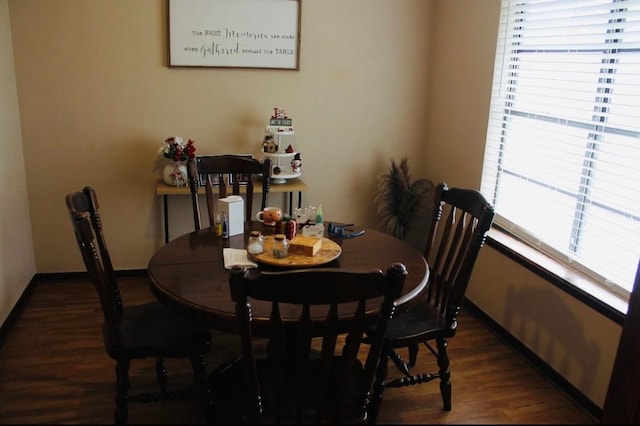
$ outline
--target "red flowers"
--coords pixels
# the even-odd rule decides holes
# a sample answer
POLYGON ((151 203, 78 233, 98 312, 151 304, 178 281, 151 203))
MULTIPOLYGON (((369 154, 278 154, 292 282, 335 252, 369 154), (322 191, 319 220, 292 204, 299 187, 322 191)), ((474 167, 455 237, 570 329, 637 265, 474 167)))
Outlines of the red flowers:
POLYGON ((181 137, 168 137, 165 141, 159 152, 165 157, 177 162, 178 161, 185 161, 189 158, 194 158, 196 150, 195 145, 195 141, 190 138, 185 145, 181 137))

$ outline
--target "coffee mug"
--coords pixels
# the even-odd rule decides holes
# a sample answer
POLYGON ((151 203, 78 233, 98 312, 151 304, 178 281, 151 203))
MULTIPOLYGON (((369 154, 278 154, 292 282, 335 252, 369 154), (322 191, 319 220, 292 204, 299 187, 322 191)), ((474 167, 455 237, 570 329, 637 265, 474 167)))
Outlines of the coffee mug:
POLYGON ((271 226, 275 226, 275 223, 281 221, 283 217, 283 213, 281 208, 277 207, 267 207, 263 210, 258 212, 256 216, 257 220, 264 223, 264 225, 271 226))

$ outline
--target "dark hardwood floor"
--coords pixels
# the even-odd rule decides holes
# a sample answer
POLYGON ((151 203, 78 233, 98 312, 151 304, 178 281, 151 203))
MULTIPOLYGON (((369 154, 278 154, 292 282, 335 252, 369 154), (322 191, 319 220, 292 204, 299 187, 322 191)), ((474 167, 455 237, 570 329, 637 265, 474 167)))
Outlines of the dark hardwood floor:
MULTIPOLYGON (((36 286, 27 299, 23 310, 5 333, 0 353, 0 424, 107 424, 113 422, 115 364, 104 352, 101 334, 102 315, 93 288, 87 279, 45 281, 36 286)), ((457 336, 449 342, 453 389, 453 411, 443 411, 437 381, 401 389, 390 389, 386 392, 378 423, 388 424, 598 424, 596 420, 487 329, 467 311, 462 312, 457 336)), ((204 420, 197 400, 150 403, 129 403, 129 424, 203 424, 204 420)), ((212 369, 220 362, 239 353, 238 337, 214 331, 213 351, 207 356, 207 368, 212 369)), ((156 390, 153 362, 137 361, 131 365, 132 392, 156 390)), ((144 278, 128 278, 120 281, 125 304, 133 304, 152 299, 152 295, 144 278)), ((192 370, 187 362, 167 360, 170 388, 193 387, 192 370)), ((432 366, 432 356, 423 353, 418 364, 432 366)))

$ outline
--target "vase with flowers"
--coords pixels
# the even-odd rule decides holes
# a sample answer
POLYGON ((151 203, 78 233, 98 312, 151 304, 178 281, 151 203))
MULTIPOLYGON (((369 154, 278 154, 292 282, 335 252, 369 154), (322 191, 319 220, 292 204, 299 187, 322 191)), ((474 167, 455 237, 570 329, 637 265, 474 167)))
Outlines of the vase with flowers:
POLYGON ((195 158, 195 140, 189 139, 185 144, 180 136, 166 138, 159 151, 162 156, 173 161, 165 166, 163 170, 163 180, 166 184, 174 186, 187 186, 187 169, 184 163, 190 158, 195 158))

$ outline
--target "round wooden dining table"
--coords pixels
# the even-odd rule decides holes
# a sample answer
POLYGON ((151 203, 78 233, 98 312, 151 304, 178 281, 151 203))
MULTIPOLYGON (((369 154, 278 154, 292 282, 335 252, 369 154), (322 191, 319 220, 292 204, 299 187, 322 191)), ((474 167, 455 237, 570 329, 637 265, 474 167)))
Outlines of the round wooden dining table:
MULTIPOLYGON (((206 321, 211 328, 236 334, 235 307, 230 295, 229 280, 230 271, 224 267, 223 252, 224 247, 245 249, 250 230, 258 230, 266 235, 273 234, 274 230, 257 221, 245 223, 245 233, 226 238, 217 237, 213 228, 206 228, 186 234, 171 241, 159 249, 152 257, 148 265, 148 273, 151 280, 151 289, 158 299, 170 306, 206 321)), ((404 310, 417 300, 417 295, 425 288, 429 273, 427 262, 420 252, 410 245, 388 234, 373 229, 365 228, 365 233, 355 238, 326 237, 339 244, 342 251, 336 259, 316 267, 369 271, 378 269, 384 271, 397 261, 404 264, 408 272, 401 297, 396 301, 396 313, 404 310)), ((252 306, 252 320, 258 324, 268 322, 269 306, 258 303, 252 306)), ((373 318, 380 305, 366 306, 373 318)), ((274 270, 274 266, 258 263, 258 269, 274 270)), ((292 312, 290 320, 297 320, 292 312)), ((261 335, 259 328, 253 334, 261 335)))

